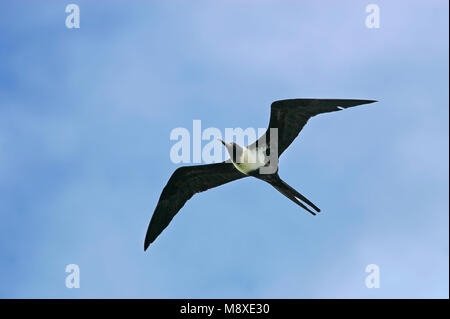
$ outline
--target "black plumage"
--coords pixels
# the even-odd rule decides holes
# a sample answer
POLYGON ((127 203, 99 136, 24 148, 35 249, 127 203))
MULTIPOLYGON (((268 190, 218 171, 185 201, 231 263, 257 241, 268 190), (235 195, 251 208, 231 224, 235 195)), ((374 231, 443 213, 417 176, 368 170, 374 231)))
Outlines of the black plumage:
MULTIPOLYGON (((278 174, 278 165, 275 172, 268 174, 263 174, 257 169, 244 173, 237 169, 235 155, 237 145, 233 143, 231 149, 233 162, 229 160, 225 162, 213 164, 180 167, 174 172, 163 190, 147 230, 144 246, 145 251, 164 229, 165 229, 176 214, 193 195, 238 179, 250 176, 255 177, 268 183, 288 198, 312 214, 321 210, 305 197, 283 181, 278 174), (308 208, 302 201, 313 209, 308 208)), ((332 112, 351 107, 376 102, 372 100, 326 99, 289 99, 272 102, 270 120, 268 129, 265 134, 254 143, 248 146, 249 151, 265 144, 272 153, 274 145, 270 145, 270 129, 277 129, 278 137, 277 141, 278 158, 298 135, 304 126, 311 117, 323 113, 332 112)))
POLYGON ((257 143, 261 144, 263 140, 270 146, 270 129, 274 128, 278 129, 278 157, 282 154, 298 135, 309 119, 314 116, 319 114, 338 111, 347 108, 375 102, 374 100, 361 100, 339 99, 287 99, 275 101, 271 105, 271 114, 268 129, 266 133, 258 139, 257 143))
POLYGON ((149 225, 145 240, 145 250, 151 242, 152 243, 161 232, 165 229, 176 214, 193 195, 224 184, 247 176, 236 169, 231 162, 218 163, 203 165, 181 167, 175 170, 161 194, 157 205, 149 225))

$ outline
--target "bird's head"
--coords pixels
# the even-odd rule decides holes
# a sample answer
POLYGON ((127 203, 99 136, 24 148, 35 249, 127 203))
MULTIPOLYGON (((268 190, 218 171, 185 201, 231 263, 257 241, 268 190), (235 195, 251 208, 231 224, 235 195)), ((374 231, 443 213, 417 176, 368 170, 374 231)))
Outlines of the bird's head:
POLYGON ((239 156, 240 156, 241 151, 241 147, 234 142, 230 142, 228 143, 219 138, 218 139, 226 148, 231 158, 236 162, 236 158, 239 156))
POLYGON ((227 149, 229 151, 233 149, 233 147, 236 147, 236 144, 233 142, 228 143, 219 138, 216 139, 219 140, 227 149))

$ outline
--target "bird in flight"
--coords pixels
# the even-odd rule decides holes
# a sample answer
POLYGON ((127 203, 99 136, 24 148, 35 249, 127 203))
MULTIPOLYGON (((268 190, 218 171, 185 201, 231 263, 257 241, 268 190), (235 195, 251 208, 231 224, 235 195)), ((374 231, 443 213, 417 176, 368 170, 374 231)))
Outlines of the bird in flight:
POLYGON ((144 245, 145 251, 149 246, 169 224, 173 218, 184 205, 194 194, 246 177, 255 177, 270 184, 278 191, 313 215, 320 212, 319 208, 304 196, 282 180, 278 174, 278 158, 293 141, 311 117, 323 113, 338 111, 351 107, 377 102, 374 100, 340 99, 289 99, 272 102, 269 126, 265 134, 254 143, 246 147, 240 146, 233 142, 228 143, 220 140, 230 155, 230 159, 224 162, 211 164, 192 166, 184 166, 175 170, 161 194, 147 230, 144 245))

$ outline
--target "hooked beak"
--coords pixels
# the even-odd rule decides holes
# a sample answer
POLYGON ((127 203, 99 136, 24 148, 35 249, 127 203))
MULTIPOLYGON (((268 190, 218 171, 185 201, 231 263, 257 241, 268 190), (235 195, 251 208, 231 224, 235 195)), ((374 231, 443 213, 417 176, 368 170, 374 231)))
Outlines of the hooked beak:
POLYGON ((226 141, 225 143, 222 139, 218 138, 216 139, 219 140, 225 147, 226 145, 226 141))

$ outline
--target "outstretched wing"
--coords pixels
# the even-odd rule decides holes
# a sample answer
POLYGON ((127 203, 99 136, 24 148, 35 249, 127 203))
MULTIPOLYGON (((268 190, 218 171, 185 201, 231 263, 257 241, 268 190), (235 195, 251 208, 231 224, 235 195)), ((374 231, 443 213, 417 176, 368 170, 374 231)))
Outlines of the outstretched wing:
POLYGON ((270 128, 278 128, 278 156, 280 156, 296 137, 310 118, 316 115, 323 113, 338 111, 342 109, 375 102, 374 100, 337 99, 336 99, 288 99, 273 102, 271 106, 271 115, 268 129, 264 135, 255 143, 251 146, 262 145, 264 140, 270 148, 270 128))
POLYGON ((168 225, 173 218, 189 199, 195 194, 247 176, 236 169, 232 163, 223 162, 212 164, 180 167, 174 172, 163 190, 150 222, 145 239, 144 250, 148 249, 147 248, 168 225))

